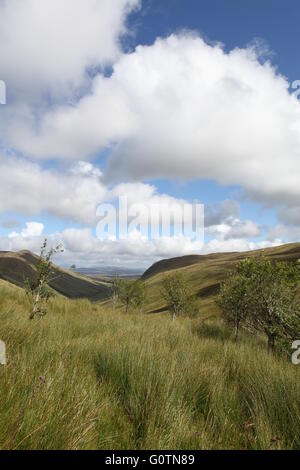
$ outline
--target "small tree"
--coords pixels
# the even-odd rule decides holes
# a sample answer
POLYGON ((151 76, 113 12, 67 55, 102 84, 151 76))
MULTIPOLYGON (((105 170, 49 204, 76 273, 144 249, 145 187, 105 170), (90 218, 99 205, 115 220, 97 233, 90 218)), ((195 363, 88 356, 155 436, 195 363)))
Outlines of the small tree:
POLYGON ((144 305, 146 301, 146 291, 145 286, 142 280, 139 279, 135 281, 121 280, 118 281, 118 296, 121 302, 125 305, 126 313, 128 313, 130 306, 139 309, 141 314, 144 305))
POLYGON ((234 324, 237 332, 241 323, 245 321, 256 331, 265 333, 267 337, 269 350, 274 349, 276 338, 292 338, 295 333, 300 330, 299 325, 300 321, 299 288, 300 271, 299 263, 273 261, 263 256, 243 260, 238 264, 235 272, 229 280, 225 282, 221 290, 218 302, 227 318, 234 324))
POLYGON ((292 333, 291 329, 291 325, 299 322, 294 320, 299 318, 298 313, 298 297, 300 272, 298 263, 280 261, 275 262, 263 256, 243 261, 238 267, 238 272, 247 277, 249 280, 251 292, 251 302, 252 306, 251 311, 252 323, 256 329, 265 333, 268 339, 268 349, 274 349, 276 337, 287 337, 292 333))
POLYGON ((120 280, 119 287, 119 297, 120 301, 125 305, 126 314, 127 313, 129 312, 129 308, 131 304, 133 291, 132 289, 133 285, 132 281, 122 280, 120 280))
POLYGON ((115 311, 118 299, 119 299, 121 286, 121 281, 118 275, 115 275, 112 282, 111 293, 111 297, 113 306, 113 310, 115 311))
POLYGON ((134 307, 138 309, 140 314, 144 313, 143 312, 143 308, 146 302, 146 290, 144 282, 140 279, 138 279, 133 283, 132 288, 132 303, 134 307))
POLYGON ((40 257, 36 269, 36 275, 34 279, 26 281, 26 290, 31 300, 32 304, 32 309, 29 319, 33 320, 37 314, 41 316, 45 315, 46 313, 45 305, 50 296, 50 292, 48 286, 49 281, 51 281, 52 269, 52 258, 54 254, 63 251, 62 246, 60 245, 47 251, 47 239, 45 239, 41 249, 40 257))
POLYGON ((76 265, 74 264, 72 264, 70 268, 72 271, 76 271, 76 265))
POLYGON ((240 327, 242 323, 245 323, 249 314, 249 288, 247 278, 239 274, 232 273, 222 285, 216 301, 217 305, 221 308, 225 321, 230 324, 233 325, 235 334, 235 341, 237 341, 240 327))
POLYGON ((177 315, 188 315, 191 311, 191 306, 193 306, 193 313, 195 304, 194 300, 191 296, 189 285, 186 279, 182 273, 176 272, 177 273, 166 276, 163 281, 163 288, 162 293, 163 297, 168 304, 168 308, 172 316, 173 322, 177 315))

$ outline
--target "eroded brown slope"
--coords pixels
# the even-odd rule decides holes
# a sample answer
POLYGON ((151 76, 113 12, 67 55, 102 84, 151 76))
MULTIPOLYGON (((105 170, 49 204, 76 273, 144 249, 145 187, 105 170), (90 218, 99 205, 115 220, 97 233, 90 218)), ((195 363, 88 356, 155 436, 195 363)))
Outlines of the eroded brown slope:
MULTIPOLYGON (((69 298, 87 298, 91 300, 100 300, 106 298, 108 293, 107 287, 100 282, 59 268, 54 265, 52 279, 49 285, 57 292, 69 298)), ((19 286, 23 287, 26 279, 31 279, 35 274, 38 257, 32 253, 27 251, 22 251, 17 253, 9 252, 0 252, 0 278, 19 286)))

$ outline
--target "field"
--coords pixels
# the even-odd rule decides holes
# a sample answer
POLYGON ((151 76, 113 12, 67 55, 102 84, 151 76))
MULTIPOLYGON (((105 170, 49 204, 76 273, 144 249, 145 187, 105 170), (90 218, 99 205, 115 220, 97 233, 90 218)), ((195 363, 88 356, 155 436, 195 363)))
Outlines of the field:
POLYGON ((68 300, 58 296, 50 300, 48 314, 42 319, 28 321, 29 307, 23 290, 0 280, 0 337, 7 344, 8 364, 0 367, 0 449, 296 449, 300 447, 300 368, 293 366, 287 358, 267 352, 263 339, 242 334, 237 345, 232 340, 231 332, 216 320, 211 323, 200 320, 179 319, 174 322, 165 314, 140 315, 134 312, 127 315, 120 309, 113 313, 108 303, 104 306, 87 300, 68 300))

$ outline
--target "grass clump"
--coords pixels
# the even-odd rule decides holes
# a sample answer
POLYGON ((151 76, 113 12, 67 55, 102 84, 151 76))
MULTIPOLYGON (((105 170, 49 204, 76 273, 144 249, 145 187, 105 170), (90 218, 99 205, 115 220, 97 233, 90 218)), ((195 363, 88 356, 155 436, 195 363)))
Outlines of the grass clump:
POLYGON ((285 358, 268 352, 259 339, 243 333, 238 343, 234 342, 231 334, 223 324, 213 323, 204 326, 197 320, 182 318, 173 323, 168 316, 114 313, 88 301, 69 301, 62 298, 50 298, 47 316, 29 323, 28 316, 30 305, 23 291, 1 282, 0 293, 0 338, 5 341, 8 353, 8 365, 0 368, 0 449, 283 449, 296 449, 300 447, 300 370, 285 358))

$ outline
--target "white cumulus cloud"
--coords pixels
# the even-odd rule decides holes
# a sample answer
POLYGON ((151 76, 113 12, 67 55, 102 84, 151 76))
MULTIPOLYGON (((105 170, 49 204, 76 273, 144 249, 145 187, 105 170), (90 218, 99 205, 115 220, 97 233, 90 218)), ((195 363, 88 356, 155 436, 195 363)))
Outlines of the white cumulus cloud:
POLYGON ((219 45, 210 45, 197 35, 183 34, 157 40, 152 46, 139 46, 132 54, 123 54, 114 65, 112 77, 106 78, 100 75, 95 79, 91 94, 83 97, 76 106, 57 107, 44 115, 37 132, 32 128, 18 124, 15 129, 11 126, 12 143, 33 156, 46 158, 55 156, 64 159, 86 158, 111 145, 113 153, 105 175, 107 179, 132 179, 141 180, 145 178, 212 179, 224 185, 239 185, 260 201, 275 204, 284 200, 291 205, 300 200, 300 103, 288 92, 289 82, 268 63, 261 63, 252 48, 244 49, 235 49, 228 53, 219 45))
POLYGON ((15 232, 11 232, 8 236, 8 238, 19 238, 19 237, 23 238, 40 237, 42 234, 44 230, 44 226, 42 223, 34 222, 27 222, 25 228, 19 233, 15 232))
POLYGON ((65 170, 45 169, 38 165, 29 161, 11 156, 0 155, 0 213, 17 212, 29 216, 37 215, 43 212, 56 217, 82 223, 91 224, 95 222, 96 208, 105 198, 107 189, 101 181, 101 171, 89 163, 80 162, 65 170))
POLYGON ((112 63, 121 55, 120 36, 126 33, 126 19, 129 12, 139 6, 140 0, 4 0, 0 0, 0 39, 1 79, 6 81, 10 95, 17 95, 19 99, 27 102, 30 98, 34 100, 48 94, 54 99, 68 95, 82 85, 85 80, 87 69, 101 67, 112 63))

